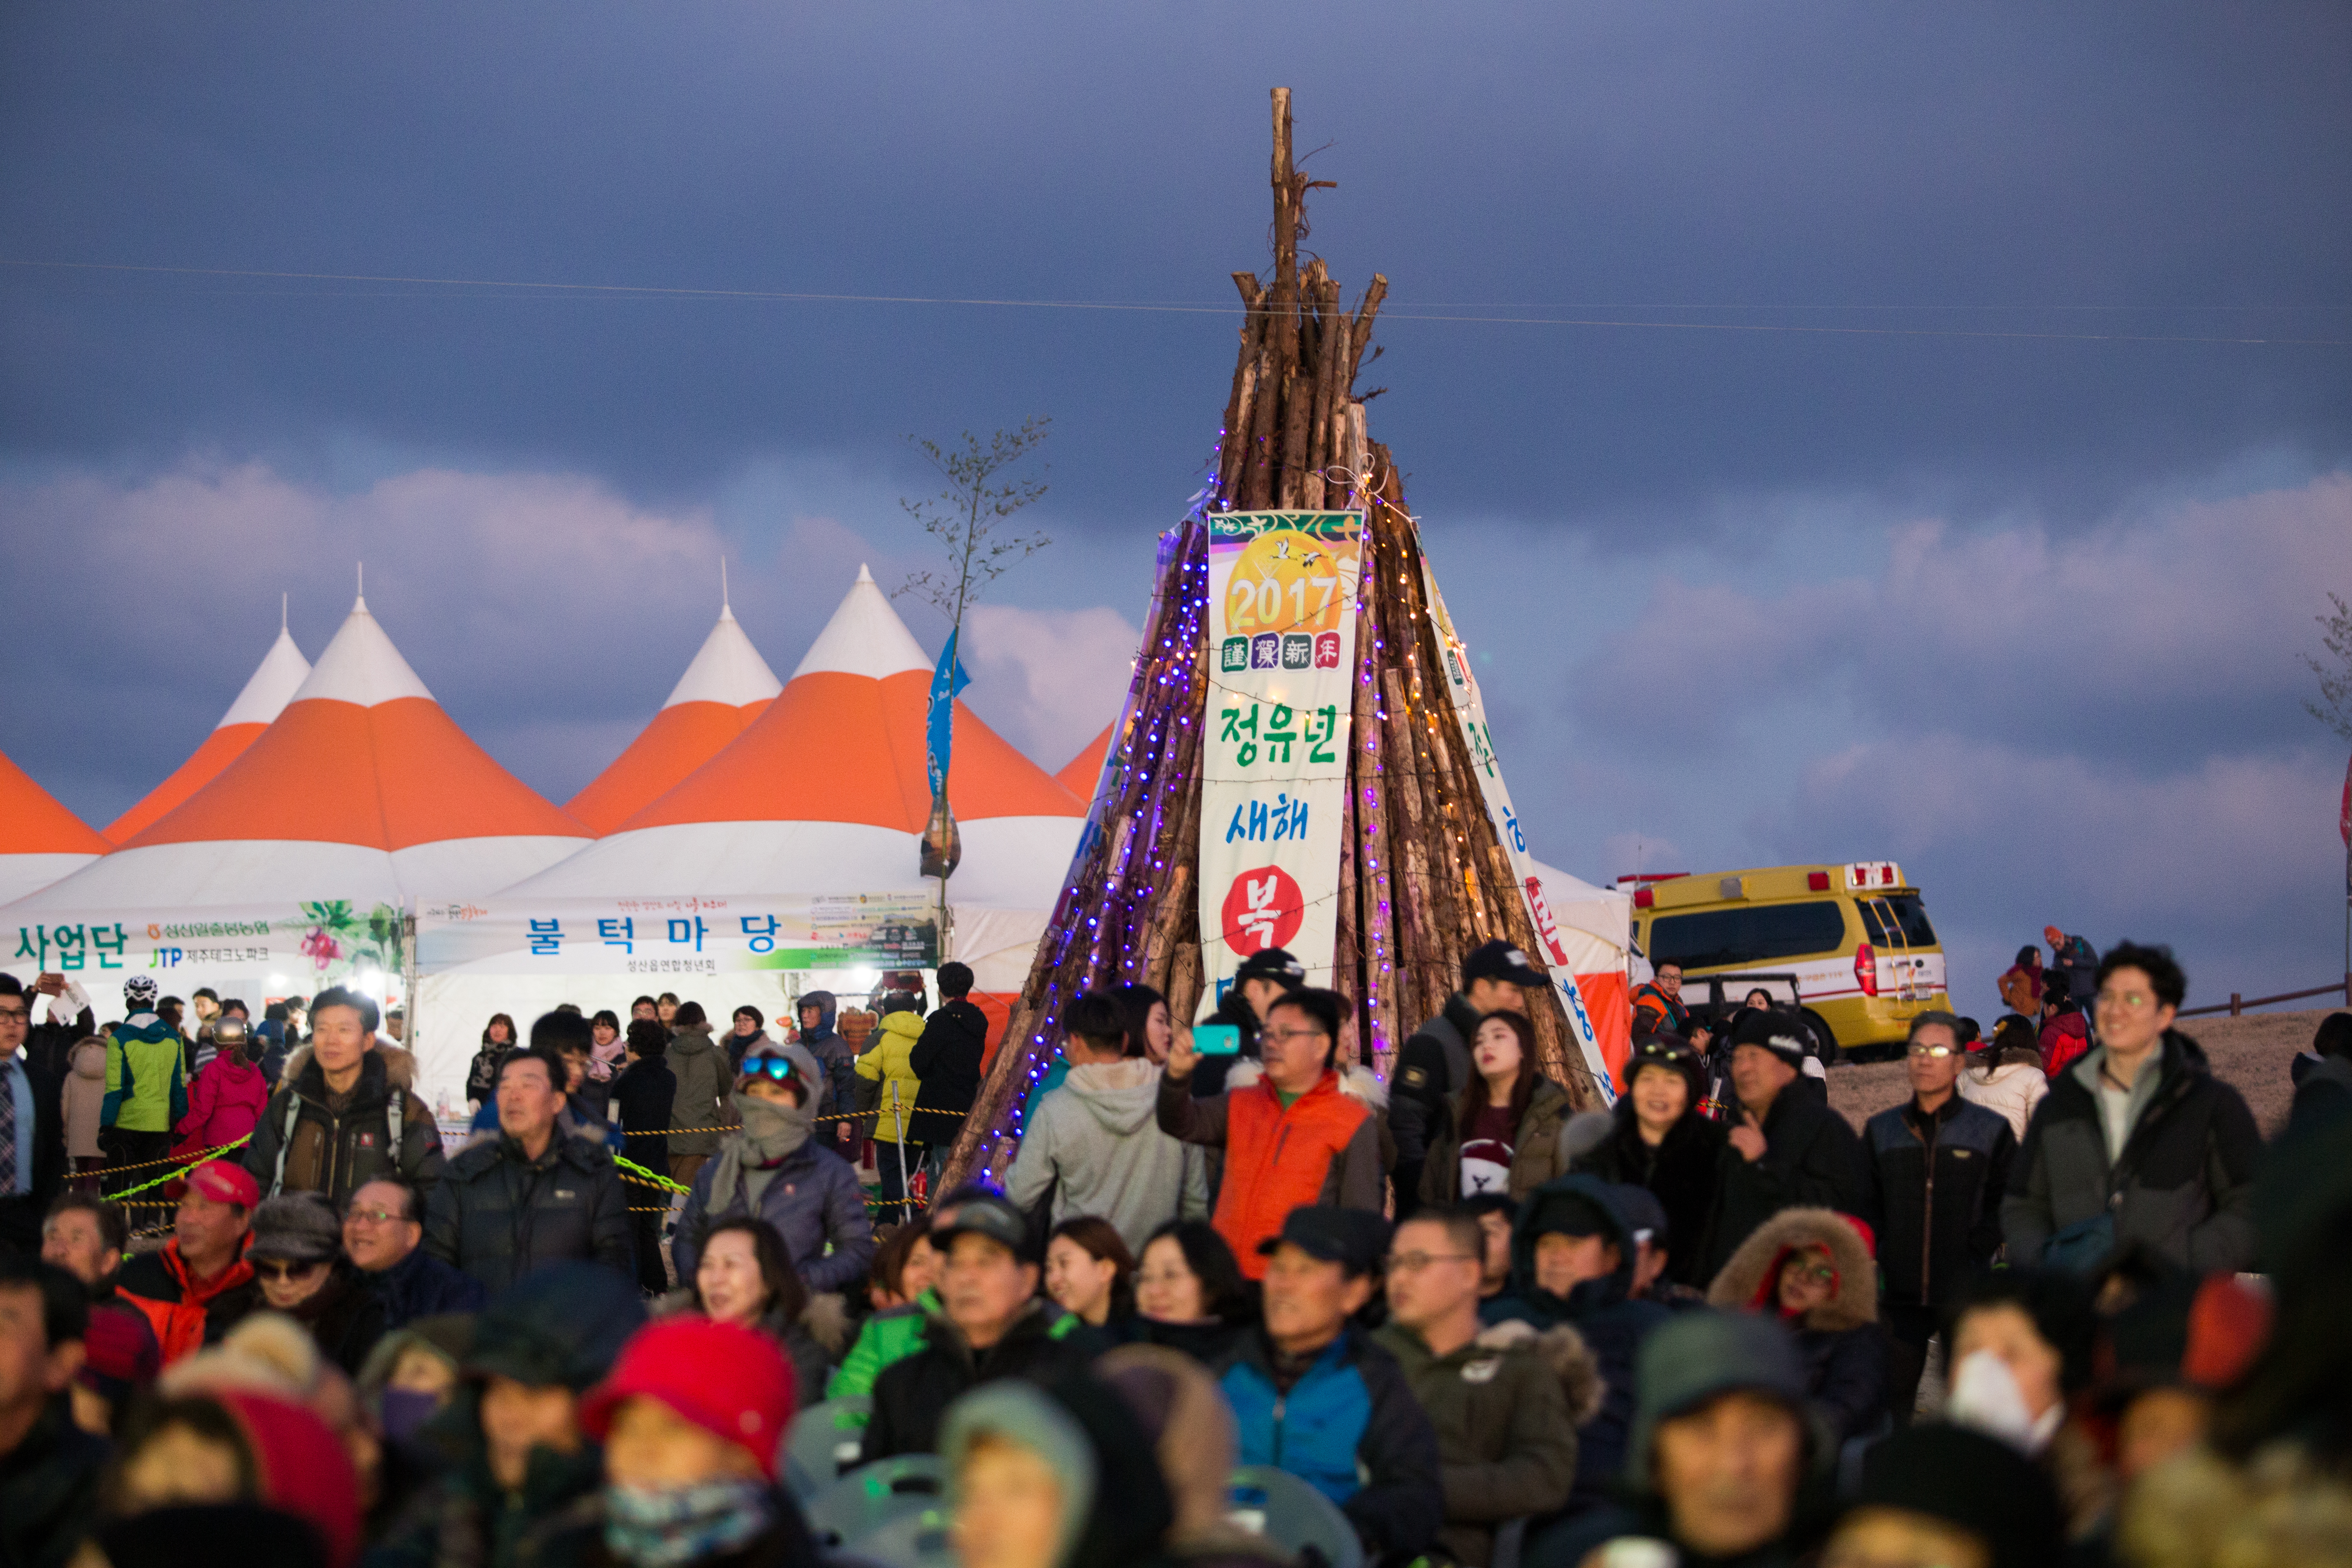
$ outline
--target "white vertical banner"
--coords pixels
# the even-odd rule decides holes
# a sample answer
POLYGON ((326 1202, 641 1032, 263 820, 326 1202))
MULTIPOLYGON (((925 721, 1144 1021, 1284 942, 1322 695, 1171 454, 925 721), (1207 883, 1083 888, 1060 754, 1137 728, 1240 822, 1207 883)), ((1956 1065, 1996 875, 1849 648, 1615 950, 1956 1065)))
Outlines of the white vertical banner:
POLYGON ((1442 662, 1454 714, 1467 742, 1484 799, 1511 865, 1513 877, 1532 924, 1545 946, 1549 969, 1587 1065, 1605 1101, 1614 1102, 1616 1087, 1574 978, 1570 963, 1543 895, 1542 885, 1496 757, 1468 652, 1452 621, 1425 551, 1421 558, 1424 592, 1442 653, 1442 662))
POLYGON ((1306 965, 1309 984, 1328 987, 1334 978, 1341 819, 1345 797, 1362 527, 1360 512, 1210 513, 1208 646, 1211 663, 1199 847, 1203 1013, 1217 1005, 1243 960, 1267 947, 1284 947, 1306 965))

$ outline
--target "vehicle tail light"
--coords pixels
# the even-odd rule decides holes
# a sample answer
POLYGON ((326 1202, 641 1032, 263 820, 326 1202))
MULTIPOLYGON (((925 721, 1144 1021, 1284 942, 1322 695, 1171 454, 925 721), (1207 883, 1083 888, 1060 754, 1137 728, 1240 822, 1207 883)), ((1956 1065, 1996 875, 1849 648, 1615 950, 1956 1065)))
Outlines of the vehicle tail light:
POLYGON ((1636 889, 1633 897, 1633 902, 1635 908, 1649 909, 1654 907, 1654 898, 1653 889, 1643 887, 1636 889))
POLYGON ((1854 971, 1857 982, 1864 994, 1867 996, 1879 995, 1879 986, 1876 973, 1874 951, 1869 942, 1864 942, 1858 945, 1854 960, 1854 971))
POLYGON ((1830 885, 1829 874, 1823 870, 1808 873, 1808 890, 1818 892, 1829 890, 1830 885))

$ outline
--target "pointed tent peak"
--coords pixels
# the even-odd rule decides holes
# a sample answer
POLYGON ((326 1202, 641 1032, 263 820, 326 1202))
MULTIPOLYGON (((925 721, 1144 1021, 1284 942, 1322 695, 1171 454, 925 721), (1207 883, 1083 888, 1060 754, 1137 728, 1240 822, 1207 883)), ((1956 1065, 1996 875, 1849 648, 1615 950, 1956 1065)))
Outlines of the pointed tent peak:
POLYGON ((215 728, 249 723, 265 725, 274 721, 312 672, 312 667, 281 623, 281 632, 215 728))
POLYGON ((834 615, 794 670, 794 677, 823 672, 835 672, 877 679, 907 671, 930 672, 933 663, 906 626, 863 563, 858 575, 834 615))
MULTIPOLYGON (((52 854, 105 855, 112 847, 4 754, 0 752, 0 855, 52 854)), ((71 867, 60 867, 56 874, 61 875, 71 867)))
POLYGON ((404 697, 434 700, 430 692, 370 614, 362 596, 289 702, 323 699, 371 707, 404 697))
POLYGON ((859 583, 871 583, 875 581, 871 575, 869 567, 866 563, 861 563, 858 575, 856 581, 859 583))
POLYGON ((769 700, 780 694, 782 684, 729 609, 722 607, 720 616, 664 704, 665 709, 693 701, 709 701, 734 708, 769 700))

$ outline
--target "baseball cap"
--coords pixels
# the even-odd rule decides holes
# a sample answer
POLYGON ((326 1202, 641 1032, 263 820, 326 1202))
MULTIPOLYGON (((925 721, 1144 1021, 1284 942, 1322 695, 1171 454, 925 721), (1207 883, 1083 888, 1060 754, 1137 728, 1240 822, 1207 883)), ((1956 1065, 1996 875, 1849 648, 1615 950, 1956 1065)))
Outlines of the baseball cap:
POLYGON ((1462 977, 1465 986, 1479 979, 1501 980, 1527 987, 1541 988, 1548 984, 1546 977, 1533 967, 1524 951, 1505 941, 1494 940, 1476 947, 1463 960, 1462 977))
POLYGON ((1307 976, 1305 965, 1286 949, 1269 946, 1248 956, 1236 970, 1234 984, 1238 985, 1252 978, 1275 980, 1291 990, 1303 986, 1307 976))
POLYGON ((641 1395, 657 1400, 684 1420, 749 1453, 772 1482, 781 1444, 795 1408, 793 1369, 774 1341, 742 1325, 683 1315, 654 1323, 638 1331, 625 1346, 607 1378, 589 1393, 579 1414, 583 1431, 602 1443, 622 1402, 641 1395), (724 1367, 725 1376, 712 1376, 713 1369, 724 1367))
POLYGON ((944 1254, 959 1235, 974 1234, 996 1241, 1023 1261, 1034 1261, 1029 1225, 1021 1211, 1006 1199, 990 1194, 961 1200, 944 1225, 937 1225, 928 1233, 932 1247, 944 1254))
POLYGON ((253 1210, 261 1202, 257 1180, 240 1166, 224 1159, 214 1159, 195 1168, 186 1179, 187 1190, 211 1201, 253 1210))
POLYGON ((1540 1194, 1533 1221, 1521 1220, 1530 1240, 1550 1233, 1576 1238, 1596 1236, 1614 1237, 1619 1227, 1593 1197, 1575 1192, 1557 1192, 1540 1194))
POLYGON ((1351 1277, 1369 1274, 1377 1268, 1387 1248, 1391 1227, 1382 1216, 1367 1210, 1307 1205, 1293 1209, 1286 1218, 1279 1235, 1261 1240, 1256 1251, 1268 1256, 1286 1242, 1323 1261, 1339 1263, 1351 1277))
POLYGON ((1613 1194, 1636 1244, 1664 1246, 1668 1238, 1668 1215, 1663 1204, 1648 1188, 1633 1184, 1612 1184, 1613 1194))

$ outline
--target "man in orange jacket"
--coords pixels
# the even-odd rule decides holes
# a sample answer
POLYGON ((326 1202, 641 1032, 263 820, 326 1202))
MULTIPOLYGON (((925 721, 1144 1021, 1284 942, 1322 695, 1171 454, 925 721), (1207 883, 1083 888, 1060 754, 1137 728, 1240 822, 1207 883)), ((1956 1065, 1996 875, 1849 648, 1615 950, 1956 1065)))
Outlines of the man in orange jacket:
POLYGON ((1387 1090, 1369 1069, 1334 1062, 1346 999, 1328 990, 1300 988, 1273 1002, 1259 1035, 1260 1062, 1235 1061, 1223 1093, 1196 1100, 1188 1083, 1198 1059, 1188 1035, 1181 1035, 1171 1047, 1155 1105, 1159 1129, 1184 1142, 1224 1148, 1226 1163, 1213 1220, 1249 1278, 1260 1278, 1267 1266, 1258 1244, 1278 1235, 1292 1208, 1324 1204, 1381 1213, 1385 1205, 1386 1162, 1382 1135, 1387 1090))
POLYGON ((116 1294, 145 1314, 153 1330, 166 1366, 222 1338, 239 1321, 262 1304, 252 1265, 245 1258, 252 1212, 260 1199, 254 1176, 226 1159, 215 1159, 197 1167, 188 1177, 175 1216, 173 1239, 161 1251, 134 1257, 123 1265, 116 1279, 116 1294))

